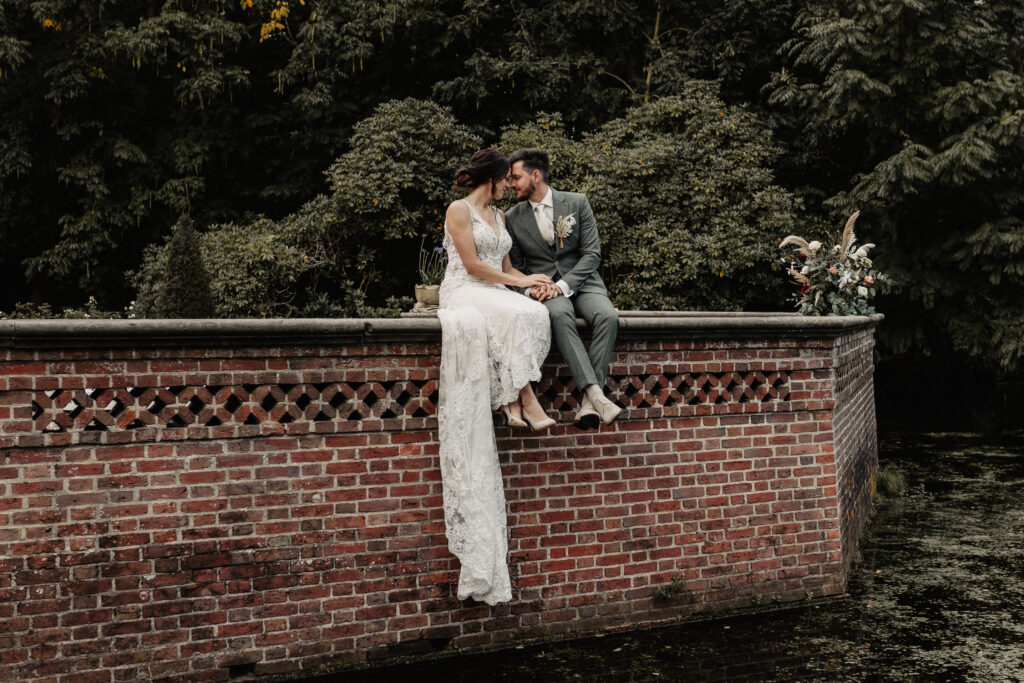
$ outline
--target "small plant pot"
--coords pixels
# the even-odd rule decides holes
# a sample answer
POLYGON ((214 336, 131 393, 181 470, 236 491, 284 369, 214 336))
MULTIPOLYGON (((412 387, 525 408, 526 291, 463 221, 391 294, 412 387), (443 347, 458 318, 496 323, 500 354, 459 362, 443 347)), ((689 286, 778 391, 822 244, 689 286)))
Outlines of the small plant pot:
POLYGON ((415 287, 415 296, 416 302, 425 306, 437 306, 439 303, 439 285, 427 285, 417 284, 415 287))

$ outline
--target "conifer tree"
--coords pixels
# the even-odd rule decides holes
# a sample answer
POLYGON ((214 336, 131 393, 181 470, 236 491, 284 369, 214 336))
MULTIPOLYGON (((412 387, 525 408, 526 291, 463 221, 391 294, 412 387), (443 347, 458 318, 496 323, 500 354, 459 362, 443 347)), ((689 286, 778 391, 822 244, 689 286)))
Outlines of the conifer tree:
POLYGON ((213 317, 215 308, 211 290, 210 277, 204 264, 200 248, 199 236, 194 229, 191 219, 183 216, 175 225, 169 242, 164 274, 156 303, 156 317, 167 318, 206 318, 213 317))

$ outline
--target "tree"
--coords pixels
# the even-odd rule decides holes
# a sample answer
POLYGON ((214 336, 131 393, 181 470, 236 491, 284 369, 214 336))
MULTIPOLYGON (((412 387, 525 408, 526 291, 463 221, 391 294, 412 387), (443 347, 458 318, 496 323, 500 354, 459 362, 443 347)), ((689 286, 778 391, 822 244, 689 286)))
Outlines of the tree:
POLYGON ((57 304, 80 303, 90 292, 111 307, 120 307, 130 296, 122 271, 137 268, 146 247, 159 242, 181 214, 188 214, 201 226, 251 223, 259 216, 278 221, 326 190, 323 171, 347 149, 353 126, 386 101, 430 98, 452 107, 452 114, 478 137, 494 139, 504 125, 530 122, 540 110, 560 112, 575 138, 623 114, 628 107, 675 93, 691 75, 723 79, 729 97, 743 99, 753 92, 777 57, 773 52, 796 2, 751 3, 747 0, 634 2, 575 1, 488 3, 457 0, 211 0, 109 3, 102 0, 0 0, 0 215, 0 306, 25 298, 57 304))
POLYGON ((522 146, 544 146, 552 156, 554 184, 560 188, 586 192, 592 203, 602 238, 604 273, 619 308, 724 310, 776 308, 786 296, 777 247, 780 239, 794 230, 798 210, 790 194, 773 183, 770 167, 775 151, 770 132, 749 112, 722 104, 713 83, 688 80, 679 96, 661 98, 633 108, 576 143, 565 136, 558 117, 542 117, 538 123, 505 132, 501 146, 507 151, 522 146))
MULTIPOLYGON (((455 172, 481 144, 468 128, 458 123, 449 110, 428 101, 408 99, 381 104, 373 114, 355 125, 349 148, 326 171, 331 192, 314 198, 300 209, 277 220, 261 217, 247 223, 213 225, 201 238, 203 257, 211 276, 218 317, 258 317, 306 315, 341 316, 380 314, 380 303, 393 315, 402 304, 399 298, 411 294, 416 278, 416 255, 422 236, 439 243, 445 207, 455 196, 450 189, 455 172)), ((136 308, 142 317, 162 315, 160 306, 153 301, 166 283, 166 264, 171 254, 169 246, 151 248, 134 278, 137 287, 136 308)))
POLYGON ((1 297, 9 301, 30 297, 60 302, 80 300, 90 292, 111 303, 128 299, 123 270, 139 263, 144 248, 160 239, 183 212, 202 225, 253 221, 258 214, 276 218, 290 214, 325 189, 323 171, 343 151, 353 123, 405 87, 427 94, 431 83, 402 61, 410 35, 418 35, 425 59, 416 67, 426 71, 444 68, 429 56, 445 41, 436 31, 452 3, 424 7, 412 2, 296 2, 217 0, 109 3, 102 0, 59 0, 52 2, 0 1, 0 172, 1 297))
POLYGON ((806 188, 801 195, 826 197, 826 206, 840 216, 861 208, 864 236, 878 244, 876 265, 892 276, 895 287, 878 305, 890 318, 880 332, 888 352, 965 352, 979 366, 1009 370, 1024 367, 1024 339, 1020 322, 1024 317, 1024 224, 1021 211, 1024 201, 1024 36, 1024 7, 1008 0, 953 1, 869 0, 859 3, 819 2, 800 15, 796 27, 797 35, 786 48, 793 68, 778 73, 769 88, 771 104, 787 115, 780 134, 792 153, 787 176, 806 188))
POLYGON ((5 243, 3 266, 25 272, 37 296, 77 290, 108 295, 123 292, 123 265, 192 205, 203 216, 218 211, 217 202, 200 202, 208 190, 203 166, 221 164, 239 137, 228 124, 232 95, 248 86, 248 71, 228 59, 245 35, 245 27, 223 12, 231 3, 200 3, 187 12, 171 4, 158 11, 153 4, 128 3, 115 7, 105 2, 68 1, 44 3, 4 2, 0 16, 0 173, 0 237, 5 243))
POLYGON ((466 3, 468 21, 460 22, 469 51, 462 66, 434 83, 432 98, 453 106, 466 121, 492 122, 524 123, 541 111, 560 111, 568 131, 577 136, 623 114, 627 108, 678 93, 688 79, 718 79, 730 101, 753 101, 770 70, 780 62, 775 51, 787 37, 798 3, 790 0, 769 3, 746 0, 660 0, 656 2, 588 0, 519 0, 509 3, 466 3))
POLYGON ((339 276, 359 282, 359 289, 365 292, 371 283, 383 292, 396 295, 411 292, 420 239, 425 236, 435 243, 441 243, 444 216, 447 205, 456 198, 451 188, 456 169, 465 164, 483 142, 469 128, 457 122, 451 111, 432 102, 409 98, 380 104, 373 114, 355 125, 348 150, 333 163, 326 173, 331 192, 324 206, 330 211, 323 238, 332 244, 333 265, 339 276))
POLYGON ((192 223, 187 217, 182 217, 176 224, 168 243, 161 288, 155 302, 156 317, 171 318, 206 318, 213 317, 215 308, 210 286, 210 277, 203 262, 198 234, 194 230, 192 223))

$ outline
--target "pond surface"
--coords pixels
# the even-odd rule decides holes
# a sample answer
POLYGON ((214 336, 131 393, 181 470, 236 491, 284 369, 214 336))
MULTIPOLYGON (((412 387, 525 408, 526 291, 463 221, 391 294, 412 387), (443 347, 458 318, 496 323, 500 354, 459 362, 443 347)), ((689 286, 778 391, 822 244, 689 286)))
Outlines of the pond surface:
POLYGON ((903 472, 909 488, 906 494, 878 507, 860 544, 861 554, 845 599, 787 610, 579 640, 322 677, 306 683, 400 681, 461 683, 496 681, 950 681, 1024 681, 1024 439, 1019 434, 1002 446, 985 445, 972 435, 934 434, 909 437, 884 436, 880 448, 881 465, 894 464, 903 472))

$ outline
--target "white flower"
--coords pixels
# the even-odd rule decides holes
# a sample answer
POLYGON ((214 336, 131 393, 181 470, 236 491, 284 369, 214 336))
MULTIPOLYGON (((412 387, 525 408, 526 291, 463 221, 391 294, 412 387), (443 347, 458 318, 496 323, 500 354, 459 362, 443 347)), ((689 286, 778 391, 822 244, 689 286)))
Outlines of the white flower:
POLYGON ((857 293, 862 297, 867 297, 868 295, 868 290, 866 287, 862 286, 858 286, 857 289, 857 293))
POLYGON ((800 271, 802 275, 807 275, 810 271, 810 270, 809 266, 804 266, 800 271))
POLYGON ((808 246, 809 251, 814 252, 818 251, 822 246, 820 242, 815 240, 810 242, 808 246))

